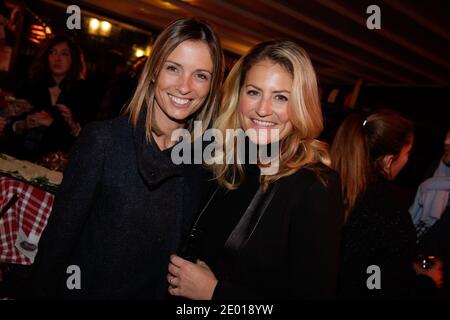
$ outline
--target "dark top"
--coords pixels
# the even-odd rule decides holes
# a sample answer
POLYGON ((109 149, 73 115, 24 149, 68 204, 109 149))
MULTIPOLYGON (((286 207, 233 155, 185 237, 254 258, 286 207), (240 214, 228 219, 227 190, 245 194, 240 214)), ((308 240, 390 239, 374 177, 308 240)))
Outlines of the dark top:
POLYGON ((416 252, 416 233, 409 213, 398 203, 394 189, 389 181, 381 180, 368 186, 365 194, 360 197, 351 213, 345 226, 343 236, 342 263, 340 276, 339 295, 344 298, 406 298, 418 295, 420 288, 427 291, 432 290, 433 285, 430 278, 423 276, 417 277, 412 267, 416 252), (381 279, 381 289, 368 289, 367 280, 375 272, 366 270, 371 264, 380 267, 381 279))
MULTIPOLYGON (((15 94, 16 98, 21 98, 27 100, 35 108, 29 113, 20 115, 11 121, 10 126, 6 131, 10 138, 14 140, 16 148, 11 152, 21 158, 27 158, 33 160, 38 159, 49 152, 62 151, 67 152, 73 144, 76 138, 72 135, 71 130, 67 123, 62 116, 60 110, 55 107, 51 102, 51 96, 48 88, 55 86, 54 80, 45 78, 26 82, 19 88, 15 94), (27 130, 19 135, 17 132, 12 132, 12 126, 15 121, 25 119, 27 115, 38 112, 44 110, 52 115, 54 119, 53 123, 48 127, 39 127, 27 130)), ((80 123, 81 127, 95 118, 95 112, 92 105, 88 102, 90 101, 88 89, 83 80, 68 82, 63 80, 60 85, 61 92, 55 104, 64 104, 71 110, 74 121, 80 123)))
POLYGON ((33 290, 35 297, 115 299, 165 299, 167 295, 167 283, 166 278, 169 255, 176 252, 180 243, 191 227, 194 214, 198 211, 202 173, 201 167, 194 165, 174 165, 168 152, 163 152, 146 141, 143 121, 146 117, 142 115, 139 124, 134 130, 126 117, 88 125, 83 130, 70 157, 70 161, 65 173, 63 182, 57 194, 52 212, 39 244, 39 250, 35 264, 36 272, 33 290), (66 286, 66 270, 69 265, 78 265, 81 270, 81 290, 68 290, 66 286))
POLYGON ((200 256, 212 269, 219 281, 214 293, 213 299, 279 299, 330 298, 335 296, 337 279, 340 235, 343 221, 342 204, 337 173, 323 167, 323 176, 327 183, 325 187, 312 170, 302 169, 290 176, 281 179, 272 199, 248 241, 235 253, 225 247, 225 242, 248 207, 259 186, 259 169, 255 166, 246 166, 246 181, 235 191, 220 189, 206 209, 198 224, 198 228, 202 231, 200 242, 200 256))

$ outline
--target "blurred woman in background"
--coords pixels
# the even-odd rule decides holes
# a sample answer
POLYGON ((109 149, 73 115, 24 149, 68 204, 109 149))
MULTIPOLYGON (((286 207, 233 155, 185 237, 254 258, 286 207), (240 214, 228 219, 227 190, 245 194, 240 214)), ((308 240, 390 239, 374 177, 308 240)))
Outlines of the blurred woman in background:
POLYGON ((29 80, 19 88, 15 94, 16 98, 22 98, 28 101, 33 107, 32 111, 10 120, 7 133, 16 144, 15 153, 18 157, 36 160, 40 158, 48 152, 63 151, 67 152, 80 132, 82 125, 92 119, 92 108, 89 103, 88 93, 83 80, 85 76, 85 68, 83 56, 79 46, 68 36, 57 36, 50 39, 43 46, 31 67, 29 80))
POLYGON ((331 150, 332 165, 341 176, 341 188, 343 193, 346 219, 343 236, 342 256, 339 289, 340 296, 346 298, 405 298, 417 295, 419 289, 433 290, 432 277, 438 287, 442 279, 438 267, 428 270, 416 268, 416 273, 430 276, 432 278, 416 277, 413 266, 416 252, 416 236, 414 227, 407 209, 402 207, 392 182, 408 161, 414 138, 414 128, 412 122, 397 112, 390 110, 380 110, 366 117, 359 114, 353 114, 346 118, 340 127, 334 139, 331 150), (379 278, 368 279, 374 271, 368 271, 370 266, 375 266, 380 273, 379 278), (371 289, 370 280, 375 287, 371 289), (376 279, 382 279, 379 283, 376 279))

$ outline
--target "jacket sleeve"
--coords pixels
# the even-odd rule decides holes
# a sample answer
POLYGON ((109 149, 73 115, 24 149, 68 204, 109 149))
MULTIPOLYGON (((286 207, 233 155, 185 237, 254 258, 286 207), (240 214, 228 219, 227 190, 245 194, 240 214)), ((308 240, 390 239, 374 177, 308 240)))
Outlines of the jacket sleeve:
POLYGON ((343 204, 340 189, 339 178, 335 172, 330 172, 327 176, 326 186, 317 178, 296 203, 299 209, 293 215, 290 227, 290 246, 289 251, 290 261, 289 272, 290 292, 288 296, 299 299, 322 299, 335 298, 337 293, 337 284, 339 265, 341 235, 343 224, 343 204))
POLYGON ((66 284, 66 271, 73 251, 76 246, 89 215, 91 206, 95 198, 103 173, 103 165, 105 157, 105 146, 107 139, 105 132, 106 126, 93 125, 87 127, 83 130, 72 151, 68 166, 65 171, 63 181, 57 193, 50 217, 39 243, 39 249, 34 266, 34 274, 31 291, 34 298, 58 298, 57 294, 66 284))

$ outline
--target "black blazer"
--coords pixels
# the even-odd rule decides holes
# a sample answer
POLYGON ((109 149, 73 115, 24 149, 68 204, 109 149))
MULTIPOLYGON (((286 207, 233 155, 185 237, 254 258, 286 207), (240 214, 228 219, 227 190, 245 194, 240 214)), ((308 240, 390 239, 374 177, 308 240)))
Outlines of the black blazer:
POLYGON ((166 274, 170 254, 175 253, 183 237, 189 230, 192 224, 193 215, 197 210, 202 175, 200 166, 188 165, 174 165, 170 158, 170 150, 162 152, 155 146, 146 142, 143 121, 146 117, 142 115, 137 129, 133 128, 126 117, 92 124, 84 128, 70 157, 70 162, 59 190, 48 223, 39 244, 39 250, 35 264, 36 272, 33 287, 34 297, 114 299, 165 299, 167 294, 166 274), (66 286, 66 270, 69 265, 78 265, 81 270, 81 290, 68 290, 66 286))
MULTIPOLYGON (((203 238, 203 251, 206 262, 210 264, 219 281, 212 299, 299 299, 332 298, 336 295, 341 229, 343 222, 343 209, 338 174, 322 165, 323 175, 326 185, 321 182, 316 173, 308 169, 302 169, 290 176, 277 181, 278 185, 273 197, 248 240, 237 252, 228 248, 208 248, 208 241, 211 247, 214 242, 203 238), (218 250, 219 254, 215 254, 213 250, 218 250)), ((204 214, 204 224, 199 222, 200 227, 213 232, 225 232, 224 228, 234 215, 241 216, 249 204, 251 199, 243 200, 242 193, 248 188, 244 185, 235 191, 219 192, 204 214)), ((225 239, 230 235, 228 230, 225 239)))

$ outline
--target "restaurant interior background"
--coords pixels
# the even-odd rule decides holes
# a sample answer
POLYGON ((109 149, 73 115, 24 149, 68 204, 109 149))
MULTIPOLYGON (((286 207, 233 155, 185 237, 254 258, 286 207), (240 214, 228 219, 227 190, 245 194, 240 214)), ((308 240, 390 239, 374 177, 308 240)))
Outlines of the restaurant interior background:
MULTIPOLYGON (((250 0, 69 0, 0 0, 0 99, 12 95, 28 75, 28 71, 42 43, 48 38, 63 33, 75 38, 82 49, 87 66, 87 79, 91 104, 96 107, 97 119, 102 119, 100 107, 115 69, 139 72, 139 65, 151 51, 153 41, 161 30, 170 22, 179 17, 196 16, 209 22, 219 33, 225 52, 227 70, 252 46, 261 41, 275 38, 290 39, 304 47, 311 57, 318 76, 326 130, 321 137, 329 143, 343 118, 354 110, 368 111, 380 107, 396 109, 411 117, 416 123, 415 145, 409 162, 396 181, 406 191, 405 199, 411 199, 431 162, 442 155, 444 138, 450 122, 450 4, 447 0, 369 0, 250 0), (72 4, 81 9, 80 28, 69 29, 67 23, 74 11, 66 12, 72 4), (378 5, 378 17, 374 17, 369 5, 378 5)), ((13 286, 3 291, 10 293, 20 286, 20 282, 26 279, 30 262, 27 257, 19 255, 20 261, 10 260, 17 264, 18 272, 10 270, 13 286)), ((52 197, 37 188, 38 197, 51 200, 39 202, 46 210, 46 217, 50 213, 52 197)), ((59 172, 55 179, 59 180, 63 177, 59 172)), ((7 211, 4 207, 0 215, 7 211)), ((0 153, 2 140, 0 134, 0 153)))
POLYGON ((211 23, 219 33, 224 46, 228 70, 240 55, 260 41, 275 38, 291 39, 303 46, 311 56, 318 75, 327 130, 322 138, 330 140, 340 120, 352 109, 370 109, 382 106, 400 110, 416 121, 417 133, 415 147, 410 161, 399 177, 397 182, 414 190, 430 162, 441 154, 443 149, 442 141, 449 121, 450 75, 450 7, 447 1, 369 1, 289 0, 283 1, 261 0, 244 1, 236 0, 219 1, 199 0, 88 0, 67 1, 55 0, 2 0, 2 15, 10 18, 14 26, 8 30, 2 43, 0 70, 0 87, 5 92, 13 92, 26 75, 41 42, 56 34, 65 33, 75 37, 83 50, 87 66, 87 80, 92 90, 91 96, 95 105, 99 105, 114 67, 123 60, 129 66, 150 53, 152 42, 163 27, 178 17, 197 16, 211 23), (66 12, 69 5, 77 5, 81 10, 81 28, 69 30, 66 23, 71 14, 66 12), (381 9, 380 29, 369 29, 367 23, 372 11, 366 11, 374 3, 381 9))

